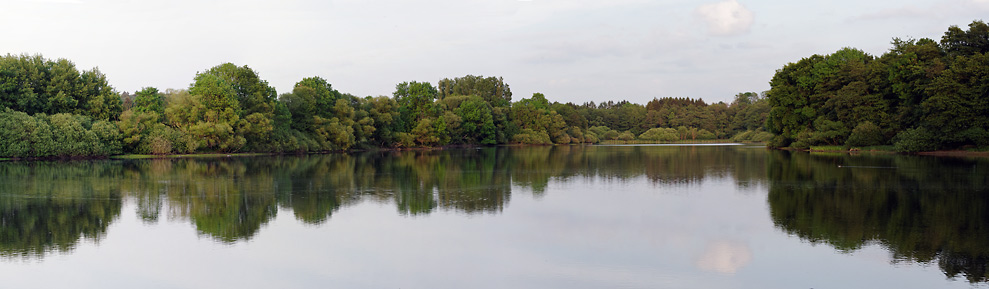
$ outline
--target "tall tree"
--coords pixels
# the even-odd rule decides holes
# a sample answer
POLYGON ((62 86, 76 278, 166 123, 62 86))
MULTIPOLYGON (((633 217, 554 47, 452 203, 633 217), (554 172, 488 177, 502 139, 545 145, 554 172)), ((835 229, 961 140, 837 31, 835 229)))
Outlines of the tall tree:
POLYGON ((118 93, 109 85, 105 76, 97 69, 79 72, 72 62, 65 59, 52 60, 46 59, 39 55, 32 56, 24 55, 17 56, 9 54, 0 58, 0 107, 5 107, 30 114, 41 113, 51 114, 62 113, 69 113, 86 115, 99 120, 109 120, 116 119, 122 110, 122 102, 118 93))
POLYGON ((134 109, 140 112, 154 112, 160 115, 164 115, 164 96, 155 87, 146 87, 135 93, 134 109))
POLYGON ((493 107, 507 107, 511 105, 512 95, 509 85, 505 83, 501 77, 486 77, 480 76, 469 75, 452 79, 444 79, 439 82, 440 86, 439 95, 440 99, 456 95, 475 95, 480 97, 487 102, 493 107))

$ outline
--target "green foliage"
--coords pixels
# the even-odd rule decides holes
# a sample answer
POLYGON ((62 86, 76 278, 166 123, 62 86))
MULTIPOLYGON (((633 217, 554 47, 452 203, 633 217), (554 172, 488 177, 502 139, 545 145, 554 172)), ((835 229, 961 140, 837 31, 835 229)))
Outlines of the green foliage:
POLYGON ((570 136, 571 138, 571 143, 586 143, 584 132, 578 127, 574 126, 567 128, 566 134, 570 136))
POLYGON ((763 131, 755 131, 749 130, 737 134, 729 139, 733 142, 770 142, 774 139, 774 135, 770 133, 763 131))
POLYGON ((438 95, 439 91, 428 82, 419 82, 413 81, 411 82, 404 82, 397 85, 393 94, 396 101, 401 107, 405 108, 408 113, 403 118, 406 123, 415 123, 423 118, 432 116, 432 105, 434 100, 438 95))
POLYGON ((922 127, 918 128, 907 129, 897 134, 893 141, 895 150, 899 152, 909 152, 932 151, 939 148, 939 142, 934 134, 928 130, 922 127))
POLYGON ((133 94, 117 95, 106 83, 105 76, 95 70, 80 72, 67 60, 49 61, 38 57, 8 56, 0 60, 0 105, 28 111, 30 121, 20 121, 14 116, 7 123, 26 124, 31 132, 23 136, 25 128, 5 132, 12 140, 29 139, 11 147, 26 156, 54 156, 70 150, 75 155, 129 153, 156 154, 214 152, 288 152, 297 153, 387 147, 461 145, 490 145, 510 143, 555 144, 594 143, 607 139, 631 139, 653 128, 687 126, 691 129, 679 135, 681 139, 704 139, 728 136, 733 130, 758 126, 768 109, 757 93, 740 94, 732 105, 721 103, 707 104, 703 100, 663 98, 655 100, 646 106, 625 101, 617 102, 576 104, 551 102, 541 92, 513 104, 509 87, 501 77, 468 76, 441 80, 436 88, 427 82, 404 82, 397 85, 392 97, 358 97, 336 91, 328 81, 319 77, 303 78, 290 92, 278 96, 271 86, 249 67, 224 63, 197 74, 188 90, 160 90, 148 86, 133 94), (72 123, 60 116, 54 129, 49 118, 33 119, 31 110, 49 114, 66 111, 79 115, 89 115, 98 120, 72 123), (92 134, 80 132, 92 129, 100 143, 109 144, 89 148, 55 141, 56 137, 70 138, 69 142, 86 142, 92 139, 92 134), (732 125, 733 119, 745 121, 745 125, 732 125), (53 130, 68 133, 58 137, 53 130), (32 146, 32 140, 43 145, 32 146))
MULTIPOLYGON (((261 79, 257 73, 247 66, 237 66, 231 63, 224 63, 197 75, 197 81, 194 87, 199 86, 201 75, 212 75, 226 84, 220 85, 212 84, 209 79, 203 84, 209 87, 219 89, 229 89, 234 92, 230 96, 229 92, 211 91, 201 91, 191 88, 191 94, 209 95, 222 95, 230 104, 237 103, 230 106, 241 122, 233 124, 237 137, 244 139, 242 147, 231 147, 223 149, 256 151, 261 150, 271 141, 271 135, 276 125, 274 121, 277 108, 276 100, 277 94, 275 89, 268 85, 267 81, 261 79)), ((284 115, 280 121, 286 121, 284 115)))
POLYGON ((442 99, 450 96, 461 95, 472 95, 480 97, 492 107, 506 107, 511 104, 512 94, 508 84, 504 83, 503 78, 488 77, 486 78, 482 76, 467 75, 467 76, 451 79, 444 78, 438 82, 438 98, 442 99))
POLYGON ((950 27, 941 40, 941 44, 945 52, 950 56, 964 56, 989 53, 989 25, 982 21, 974 21, 969 24, 969 28, 966 32, 955 26, 950 27))
POLYGON ((470 97, 459 105, 453 112, 461 118, 462 135, 455 136, 464 143, 469 144, 476 144, 491 145, 496 144, 496 140, 495 127, 491 109, 487 102, 479 97, 470 97))
POLYGON ((186 139, 186 147, 182 150, 191 152, 200 151, 229 152, 239 151, 247 142, 243 130, 237 128, 245 127, 237 112, 241 110, 236 95, 236 91, 227 81, 213 74, 198 74, 194 84, 189 91, 191 95, 171 100, 166 108, 166 116, 171 126, 177 128, 186 139))
POLYGON ((619 134, 616 139, 625 141, 634 140, 635 138, 634 133, 633 135, 630 131, 626 131, 619 134))
POLYGON ((985 147, 989 146, 989 131, 980 127, 973 127, 959 133, 958 136, 964 140, 970 143, 974 144, 979 147, 985 147))
POLYGON ((397 131, 398 118, 401 116, 398 109, 398 103, 394 99, 383 96, 377 97, 367 97, 362 100, 362 110, 367 112, 368 117, 372 119, 374 129, 370 136, 371 142, 375 145, 381 147, 387 147, 394 142, 394 135, 397 131))
POLYGON ((399 132, 394 134, 394 145, 392 146, 399 147, 406 147, 404 148, 414 147, 416 139, 412 134, 403 132, 399 132))
POLYGON ((846 141, 845 146, 852 147, 858 147, 875 146, 883 144, 884 140, 881 130, 878 126, 871 122, 866 121, 859 124, 853 129, 851 134, 846 141))
POLYGON ((772 89, 768 93, 770 107, 766 127, 770 132, 780 135, 772 145, 803 147, 814 145, 839 145, 864 146, 881 144, 896 134, 899 151, 911 151, 942 148, 958 148, 983 142, 979 132, 989 128, 989 70, 984 69, 989 65, 989 28, 982 21, 974 21, 966 32, 957 27, 951 27, 942 38, 940 44, 930 39, 910 40, 893 39, 891 50, 877 59, 858 50, 845 48, 827 56, 815 55, 787 65, 778 71, 771 82, 772 89))
POLYGON ((63 113, 52 115, 38 114, 30 116, 22 112, 9 111, 0 113, 0 157, 35 158, 64 157, 82 157, 105 156, 121 152, 120 136, 114 124, 104 121, 99 121, 95 123, 87 116, 63 113))
POLYGON ((419 120, 414 128, 411 133, 412 137, 414 138, 415 142, 421 146, 431 146, 439 144, 440 138, 436 132, 436 128, 434 125, 434 119, 430 118, 424 118, 419 120))
POLYGON ((247 66, 237 66, 231 63, 225 63, 214 67, 202 73, 216 76, 229 84, 234 91, 234 97, 242 111, 238 110, 239 116, 244 117, 251 114, 260 113, 270 118, 274 111, 274 104, 277 94, 274 88, 268 85, 267 81, 260 78, 257 73, 247 66))
POLYGON ((830 145, 840 145, 844 143, 845 139, 848 134, 848 130, 842 122, 829 120, 822 116, 815 120, 813 124, 814 130, 809 138, 805 138, 809 143, 811 145, 823 144, 830 145))
POLYGON ((135 93, 134 104, 134 109, 139 112, 153 112, 160 116, 164 116, 164 97, 155 87, 147 87, 135 93))
POLYGON ((700 129, 697 133, 696 138, 698 140, 712 140, 716 138, 714 134, 711 132, 704 129, 700 129))
POLYGON ((667 142, 676 141, 680 139, 678 134, 676 130, 671 128, 653 128, 641 134, 638 138, 642 140, 657 141, 667 142))
POLYGON ((117 123, 124 150, 135 153, 142 154, 147 154, 151 152, 140 148, 147 146, 141 144, 150 141, 146 138, 150 132, 152 127, 159 123, 158 121, 160 118, 156 112, 151 111, 145 112, 137 111, 132 109, 125 111, 121 114, 120 119, 117 123))
POLYGON ((108 83, 105 75, 96 69, 79 72, 73 63, 65 59, 49 60, 39 55, 32 56, 24 55, 16 56, 8 54, 0 57, 0 107, 5 107, 32 115, 40 113, 50 114, 65 113, 80 114, 99 120, 112 120, 122 112, 122 103, 118 94, 108 83))
POLYGON ((123 152, 122 136, 118 127, 113 123, 108 121, 98 120, 93 123, 91 130, 96 136, 99 142, 102 146, 102 150, 97 151, 96 154, 105 156, 122 154, 123 152))
POLYGON ((513 142, 519 144, 526 144, 543 145, 552 144, 550 137, 545 131, 535 131, 531 129, 523 129, 520 133, 513 135, 513 142))

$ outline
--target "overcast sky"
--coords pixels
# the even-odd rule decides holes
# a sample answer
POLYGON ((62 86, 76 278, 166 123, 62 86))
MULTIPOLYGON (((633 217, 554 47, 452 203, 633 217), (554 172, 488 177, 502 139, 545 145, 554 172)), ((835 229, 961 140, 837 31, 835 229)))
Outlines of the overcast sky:
POLYGON ((295 82, 310 76, 324 77, 339 91, 360 96, 391 95, 397 83, 408 81, 427 81, 434 84, 440 79, 467 75, 502 76, 511 87, 514 101, 541 91, 552 101, 571 102, 622 100, 644 103, 655 97, 699 97, 709 102, 730 101, 737 92, 769 90, 768 80, 785 64, 815 54, 829 54, 843 47, 856 47, 876 56, 884 53, 893 37, 939 39, 951 24, 962 27, 989 14, 989 0, 813 1, 755 1, 751 0, 701 1, 587 0, 285 0, 0 0, 0 54, 40 54, 49 59, 67 58, 81 70, 98 67, 118 91, 135 91, 147 86, 160 88, 187 88, 196 73, 225 62, 250 66, 281 93, 290 91, 295 82))

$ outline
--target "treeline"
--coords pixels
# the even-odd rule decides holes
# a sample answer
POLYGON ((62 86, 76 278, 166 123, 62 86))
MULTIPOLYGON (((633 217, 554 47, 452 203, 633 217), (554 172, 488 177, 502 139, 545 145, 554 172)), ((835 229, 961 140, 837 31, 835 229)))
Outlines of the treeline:
POLYGON ((399 148, 468 145, 596 143, 605 140, 641 140, 660 141, 723 139, 766 141, 772 136, 761 129, 769 110, 768 100, 756 93, 739 93, 730 105, 722 102, 709 104, 700 99, 678 98, 655 99, 644 105, 624 101, 581 104, 550 102, 541 93, 513 102, 510 87, 502 78, 469 75, 432 83, 411 81, 398 84, 392 96, 360 97, 338 91, 324 78, 310 77, 298 81, 291 92, 280 94, 249 67, 225 63, 198 73, 188 89, 160 89, 147 87, 133 94, 116 92, 97 69, 79 72, 71 62, 63 59, 52 61, 38 56, 0 56, 0 157, 26 158, 104 156, 124 153, 155 154, 255 152, 290 153, 322 152, 374 148, 399 148))
POLYGON ((989 145, 989 26, 981 21, 973 21, 966 31, 952 25, 939 42, 931 39, 908 40, 894 39, 890 50, 878 58, 856 49, 845 48, 829 55, 814 55, 783 67, 773 77, 768 97, 771 109, 766 125, 768 130, 777 135, 769 145, 776 147, 806 148, 815 145, 837 145, 851 147, 890 145, 903 152, 927 151, 989 145))

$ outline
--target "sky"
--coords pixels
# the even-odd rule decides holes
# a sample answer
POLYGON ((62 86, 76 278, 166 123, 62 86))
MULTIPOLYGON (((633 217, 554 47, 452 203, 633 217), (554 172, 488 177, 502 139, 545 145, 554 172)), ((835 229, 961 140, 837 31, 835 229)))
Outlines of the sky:
POLYGON ((38 54, 50 59, 64 58, 74 62, 79 70, 99 69, 119 92, 133 92, 144 87, 187 89, 196 73, 227 62, 252 68, 280 93, 290 92, 295 83, 306 77, 319 76, 331 83, 337 90, 359 96, 391 95, 397 83, 412 81, 436 83, 441 79, 473 75, 503 77, 517 101, 539 91, 551 101, 579 103, 626 100, 641 104, 658 97, 686 97, 729 102, 740 92, 763 92, 777 69, 814 54, 830 54, 844 47, 855 47, 878 57, 889 49, 892 38, 929 38, 938 40, 951 25, 966 28, 973 20, 989 20, 989 0, 796 1, 713 0, 709 1, 579 0, 281 0, 0 0, 0 54, 38 54))

